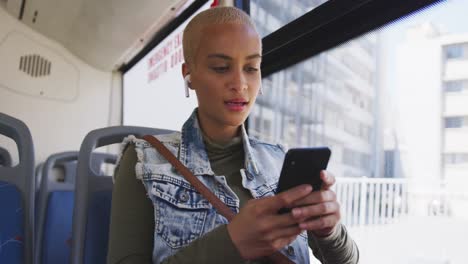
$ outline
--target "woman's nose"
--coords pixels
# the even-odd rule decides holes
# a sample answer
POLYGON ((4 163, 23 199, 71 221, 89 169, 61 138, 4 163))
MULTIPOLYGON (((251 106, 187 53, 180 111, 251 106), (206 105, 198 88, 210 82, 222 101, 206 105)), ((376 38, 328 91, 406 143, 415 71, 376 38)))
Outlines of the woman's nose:
POLYGON ((248 88, 247 79, 243 71, 235 71, 232 76, 230 84, 230 89, 241 91, 248 88))

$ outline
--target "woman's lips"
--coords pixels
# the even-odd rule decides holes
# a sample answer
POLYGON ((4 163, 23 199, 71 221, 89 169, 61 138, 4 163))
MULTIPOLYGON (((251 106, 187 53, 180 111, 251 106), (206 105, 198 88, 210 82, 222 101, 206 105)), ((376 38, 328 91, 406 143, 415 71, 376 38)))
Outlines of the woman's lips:
POLYGON ((248 104, 249 103, 244 100, 231 100, 225 102, 225 106, 226 106, 228 110, 236 112, 240 112, 244 110, 247 106, 248 104))

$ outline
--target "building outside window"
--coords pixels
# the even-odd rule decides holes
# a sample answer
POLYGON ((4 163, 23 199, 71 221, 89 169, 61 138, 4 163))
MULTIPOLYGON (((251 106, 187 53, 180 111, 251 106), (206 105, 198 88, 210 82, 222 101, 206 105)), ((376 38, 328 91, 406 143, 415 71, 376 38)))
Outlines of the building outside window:
MULTIPOLYGON (((291 147, 329 146, 333 152, 328 168, 338 178, 336 191, 342 206, 343 222, 347 224, 362 250, 362 263, 466 263, 461 245, 465 244, 468 231, 465 227, 468 220, 468 137, 468 118, 468 67, 468 18, 463 10, 467 10, 468 4, 464 1, 445 1, 440 4, 320 53, 297 64, 272 74, 263 79, 263 95, 259 96, 249 119, 249 133, 261 139, 291 147), (463 238, 451 236, 446 232, 437 234, 439 243, 425 238, 428 230, 450 230, 449 232, 463 232, 463 238)), ((303 14, 305 1, 254 0, 250 4, 252 15, 261 35, 265 36, 303 14)), ((316 7, 326 1, 316 1, 316 7)), ((308 9, 316 8, 309 4, 308 9)))
POLYGON ((445 54, 447 59, 459 59, 464 57, 464 45, 460 44, 452 44, 454 45, 449 45, 445 47, 445 54))
POLYGON ((468 88, 468 80, 451 80, 449 81, 445 81, 444 84, 444 91, 449 93, 456 92, 461 92, 468 88))
POLYGON ((459 165, 461 164, 468 165, 468 153, 446 153, 445 156, 445 164, 448 165, 459 165))
MULTIPOLYGON (((374 147, 375 133, 374 125, 377 115, 373 108, 377 88, 375 83, 377 39, 375 34, 371 33, 334 50, 330 52, 326 52, 285 70, 270 76, 263 83, 264 95, 258 97, 257 103, 261 110, 254 109, 249 127, 250 131, 261 139, 280 142, 288 147, 311 146, 318 146, 326 144, 325 136, 340 144, 333 150, 331 167, 344 176, 366 176, 371 177, 375 175, 374 168, 362 162, 354 162, 352 168, 343 163, 340 146, 352 139, 360 143, 348 147, 354 151, 370 157, 375 153, 374 147), (270 126, 259 126, 258 118, 269 121, 270 126)), ((263 36, 290 22, 301 15, 293 10, 309 11, 326 1, 287 1, 288 8, 283 8, 279 5, 286 1, 251 1, 250 5, 252 18, 263 36)))
POLYGON ((445 128, 462 128, 464 125, 464 118, 462 117, 446 117, 445 120, 445 128))

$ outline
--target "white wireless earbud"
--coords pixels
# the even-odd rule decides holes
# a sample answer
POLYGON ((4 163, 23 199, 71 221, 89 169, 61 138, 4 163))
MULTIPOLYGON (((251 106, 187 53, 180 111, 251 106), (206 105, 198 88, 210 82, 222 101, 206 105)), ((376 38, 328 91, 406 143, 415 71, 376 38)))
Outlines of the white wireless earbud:
POLYGON ((185 85, 185 94, 188 99, 190 95, 189 94, 189 85, 191 82, 191 78, 190 74, 188 74, 184 77, 185 85))

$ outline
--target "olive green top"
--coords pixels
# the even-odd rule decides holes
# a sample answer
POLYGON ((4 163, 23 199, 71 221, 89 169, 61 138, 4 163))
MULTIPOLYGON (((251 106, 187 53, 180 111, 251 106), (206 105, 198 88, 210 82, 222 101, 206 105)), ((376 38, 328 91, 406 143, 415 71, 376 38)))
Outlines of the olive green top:
POLYGON ((210 164, 215 175, 221 175, 225 176, 229 187, 231 188, 238 197, 240 201, 240 209, 248 200, 252 199, 252 195, 249 190, 243 187, 241 174, 240 173, 240 169, 244 167, 244 152, 241 138, 237 137, 233 139, 228 143, 224 145, 218 144, 210 140, 204 135, 204 141, 210 164))

